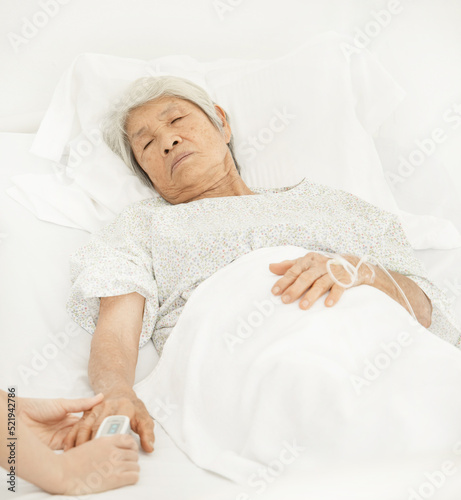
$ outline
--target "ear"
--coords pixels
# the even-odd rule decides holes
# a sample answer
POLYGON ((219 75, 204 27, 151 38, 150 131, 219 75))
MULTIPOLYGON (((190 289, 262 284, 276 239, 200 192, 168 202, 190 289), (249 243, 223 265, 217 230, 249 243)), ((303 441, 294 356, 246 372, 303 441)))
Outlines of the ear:
POLYGON ((232 135, 232 132, 229 124, 226 118, 226 114, 224 110, 219 106, 215 104, 215 109, 223 125, 223 131, 227 145, 230 141, 230 139, 232 135))

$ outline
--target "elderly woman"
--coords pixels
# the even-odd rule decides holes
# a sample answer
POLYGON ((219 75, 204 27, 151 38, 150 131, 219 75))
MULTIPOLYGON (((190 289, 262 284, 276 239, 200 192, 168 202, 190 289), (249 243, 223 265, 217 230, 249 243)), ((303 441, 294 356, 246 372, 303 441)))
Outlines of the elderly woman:
MULTIPOLYGON (((187 301, 198 285, 219 270, 241 256, 259 248, 292 245, 313 250, 300 259, 270 264, 270 270, 277 276, 271 292, 287 304, 299 300, 299 306, 307 315, 312 304, 326 293, 325 306, 333 307, 347 290, 333 281, 327 270, 325 251, 340 254, 355 266, 365 253, 376 257, 400 286, 420 324, 453 344, 459 343, 460 333, 451 323, 449 304, 444 294, 426 278, 424 269, 415 256, 396 217, 348 193, 304 180, 295 186, 273 189, 250 187, 245 184, 234 156, 231 128, 226 112, 213 102, 204 90, 188 80, 174 77, 148 77, 134 82, 105 123, 104 136, 107 143, 139 177, 159 194, 130 206, 71 257, 72 288, 67 308, 73 319, 93 335, 89 365, 89 378, 94 391, 104 393, 104 401, 87 412, 66 438, 66 449, 85 442, 94 434, 103 418, 110 414, 128 414, 146 452, 154 451, 153 421, 132 389, 139 348, 152 338, 159 356, 187 301)), ((354 286, 369 285, 377 288, 409 310, 404 298, 389 276, 378 266, 362 265, 354 286)), ((337 280, 347 284, 351 278, 344 267, 333 264, 332 269, 337 280)))

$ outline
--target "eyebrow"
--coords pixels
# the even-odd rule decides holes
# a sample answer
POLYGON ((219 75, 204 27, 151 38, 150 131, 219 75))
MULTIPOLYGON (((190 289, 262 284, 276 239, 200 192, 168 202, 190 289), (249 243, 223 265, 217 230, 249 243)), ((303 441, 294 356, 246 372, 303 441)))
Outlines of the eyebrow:
MULTIPOLYGON (((162 118, 169 113, 172 109, 177 108, 177 104, 173 103, 172 103, 163 111, 159 114, 158 118, 160 119, 162 118)), ((147 129, 146 125, 139 130, 131 137, 131 141, 132 141, 136 138, 141 135, 142 135, 147 129)))

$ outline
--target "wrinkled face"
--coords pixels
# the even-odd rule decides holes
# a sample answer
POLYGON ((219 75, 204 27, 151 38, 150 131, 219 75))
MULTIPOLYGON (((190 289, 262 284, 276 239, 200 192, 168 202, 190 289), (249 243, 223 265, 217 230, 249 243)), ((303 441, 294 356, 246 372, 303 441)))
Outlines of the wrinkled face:
POLYGON ((223 131, 217 130, 208 117, 199 107, 189 101, 174 97, 162 97, 133 110, 129 115, 125 126, 135 158, 151 180, 155 188, 164 199, 173 204, 186 202, 200 196, 215 185, 235 167, 228 145, 231 135, 231 130, 226 120, 224 111, 218 106, 215 107, 219 117, 223 123, 223 131), (178 161, 184 154, 188 155, 178 161))

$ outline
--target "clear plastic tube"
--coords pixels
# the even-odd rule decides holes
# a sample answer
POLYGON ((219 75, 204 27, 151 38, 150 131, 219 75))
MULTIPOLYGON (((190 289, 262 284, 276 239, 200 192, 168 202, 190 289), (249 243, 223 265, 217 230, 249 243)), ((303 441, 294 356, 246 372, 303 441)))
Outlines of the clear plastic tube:
POLYGON ((338 254, 331 254, 324 252, 327 256, 333 257, 326 262, 327 270, 330 276, 335 283, 344 288, 351 288, 358 280, 358 271, 361 265, 366 264, 372 272, 371 284, 374 282, 375 272, 367 263, 368 262, 381 268, 393 282, 403 297, 410 312, 415 321, 418 321, 411 306, 404 292, 388 271, 381 265, 379 261, 370 255, 366 255, 361 258, 356 266, 353 265, 342 256, 338 254), (342 283, 338 280, 336 278, 331 270, 331 265, 333 264, 342 265, 351 277, 351 282, 347 284, 342 283))

